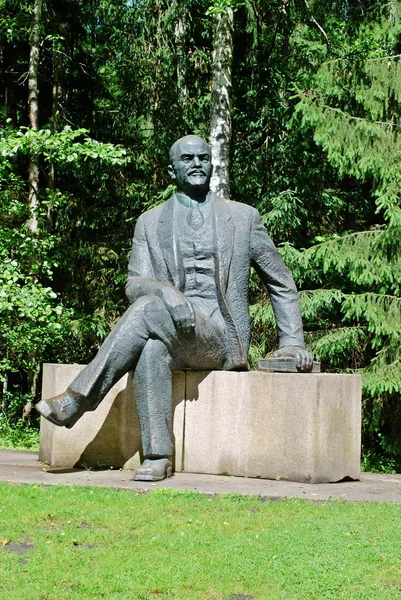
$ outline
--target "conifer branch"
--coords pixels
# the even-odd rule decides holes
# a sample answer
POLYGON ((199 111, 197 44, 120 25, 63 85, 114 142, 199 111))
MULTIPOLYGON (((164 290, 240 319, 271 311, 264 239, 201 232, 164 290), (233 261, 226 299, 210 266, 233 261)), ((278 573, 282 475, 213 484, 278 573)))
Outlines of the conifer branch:
POLYGON ((360 331, 363 332, 367 332, 368 330, 366 325, 348 325, 350 326, 339 327, 335 326, 337 327, 330 329, 314 329, 313 331, 309 331, 306 333, 313 334, 318 334, 320 333, 325 335, 330 335, 330 333, 334 333, 344 331, 348 332, 352 331, 356 332, 360 331))
POLYGON ((396 125, 393 121, 389 122, 377 121, 372 121, 368 119, 361 117, 357 117, 350 114, 336 107, 331 106, 323 103, 322 107, 328 109, 332 111, 340 114, 349 119, 372 124, 381 125, 392 129, 401 127, 401 125, 396 125))
MULTIPOLYGON (((336 63, 344 60, 348 60, 351 57, 358 55, 362 55, 364 51, 359 51, 357 52, 349 53, 349 54, 332 58, 324 63, 322 63, 326 65, 336 63)), ((370 58, 365 60, 366 63, 383 61, 384 60, 395 60, 401 58, 401 54, 396 54, 394 55, 386 55, 386 56, 370 58)))
POLYGON ((401 58, 401 54, 397 54, 395 55, 390 55, 382 57, 377 57, 365 60, 367 61, 365 62, 375 62, 385 60, 394 60, 400 58, 401 58))
POLYGON ((376 227, 378 228, 362 231, 358 231, 347 234, 341 235, 343 236, 334 237, 321 243, 315 244, 309 248, 305 249, 298 254, 302 254, 301 255, 311 250, 315 251, 316 249, 333 245, 344 241, 350 239, 357 238, 364 235, 373 237, 374 235, 379 234, 383 232, 383 227, 376 227))

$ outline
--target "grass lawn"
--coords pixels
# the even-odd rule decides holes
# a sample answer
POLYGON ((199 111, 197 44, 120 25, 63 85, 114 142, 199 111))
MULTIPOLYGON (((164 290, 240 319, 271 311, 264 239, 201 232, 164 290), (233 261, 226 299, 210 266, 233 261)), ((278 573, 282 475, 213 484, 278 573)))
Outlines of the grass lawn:
POLYGON ((301 500, 273 502, 254 497, 234 496, 213 496, 159 489, 147 494, 121 490, 78 487, 52 487, 0 484, 0 600, 61 600, 90 599, 127 600, 132 599, 223 600, 235 597, 263 599, 312 599, 335 598, 381 600, 401 597, 401 506, 385 503, 362 503, 328 502, 316 504, 301 500))

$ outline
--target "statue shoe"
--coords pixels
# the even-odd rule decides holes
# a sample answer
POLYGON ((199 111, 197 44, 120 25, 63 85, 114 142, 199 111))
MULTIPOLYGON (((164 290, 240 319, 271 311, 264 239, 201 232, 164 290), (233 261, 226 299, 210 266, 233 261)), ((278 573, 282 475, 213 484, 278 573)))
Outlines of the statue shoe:
POLYGON ((36 408, 43 417, 50 422, 58 426, 64 426, 67 428, 72 428, 85 412, 92 409, 88 405, 86 398, 72 391, 66 390, 64 393, 49 399, 43 400, 36 404, 36 408))
POLYGON ((134 481, 160 481, 172 475, 172 464, 168 458, 161 458, 157 459, 145 459, 141 466, 137 469, 134 475, 134 481))

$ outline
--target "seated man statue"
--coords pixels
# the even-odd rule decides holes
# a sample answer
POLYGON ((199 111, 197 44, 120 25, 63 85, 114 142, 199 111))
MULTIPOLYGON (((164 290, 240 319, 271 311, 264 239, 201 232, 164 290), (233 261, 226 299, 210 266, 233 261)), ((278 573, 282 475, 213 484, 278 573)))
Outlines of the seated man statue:
POLYGON ((298 370, 307 372, 312 366, 312 355, 304 349, 303 329, 297 292, 294 282, 262 224, 259 213, 251 206, 219 197, 210 191, 209 186, 212 170, 210 147, 202 138, 190 135, 176 141, 170 151, 169 172, 178 190, 166 203, 152 208, 138 219, 133 240, 126 291, 130 306, 112 330, 94 359, 75 379, 62 395, 38 402, 37 408, 41 415, 54 424, 71 428, 85 412, 95 410, 112 386, 128 371, 133 371, 134 394, 141 428, 144 461, 135 473, 134 480, 159 481, 172 474, 172 370, 246 370, 250 333, 250 322, 247 299, 250 267, 254 266, 268 290, 275 315, 279 338, 279 349, 275 356, 295 357, 298 370))

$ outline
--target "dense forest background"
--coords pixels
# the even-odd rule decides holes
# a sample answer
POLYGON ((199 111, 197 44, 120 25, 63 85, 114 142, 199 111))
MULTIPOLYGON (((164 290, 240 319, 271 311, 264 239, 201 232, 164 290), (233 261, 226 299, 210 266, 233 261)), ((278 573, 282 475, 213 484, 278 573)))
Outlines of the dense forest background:
MULTIPOLYGON (((360 372, 363 377, 363 467, 388 470, 401 468, 401 152, 400 131, 401 87, 401 3, 366 0, 105 0, 0 0, 0 396, 0 431, 11 439, 38 427, 32 406, 40 392, 40 367, 43 362, 88 362, 125 307, 124 287, 131 238, 138 215, 168 198, 172 191, 166 168, 169 147, 178 137, 192 132, 216 140, 215 117, 219 110, 226 123, 221 159, 228 176, 225 189, 232 199, 258 207, 269 232, 293 274, 300 291, 307 345, 329 372, 360 372), (222 81, 226 83, 230 101, 221 103, 222 81)), ((276 348, 274 321, 269 301, 255 276, 251 276, 250 299, 254 325, 250 361, 276 348)))

